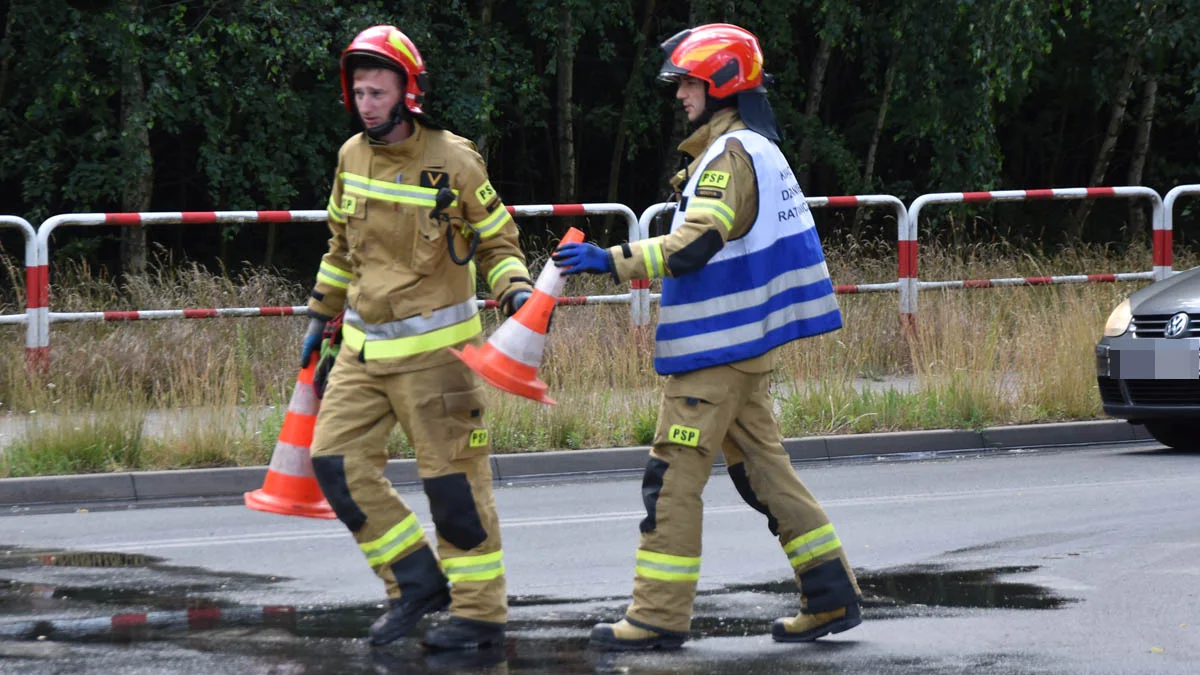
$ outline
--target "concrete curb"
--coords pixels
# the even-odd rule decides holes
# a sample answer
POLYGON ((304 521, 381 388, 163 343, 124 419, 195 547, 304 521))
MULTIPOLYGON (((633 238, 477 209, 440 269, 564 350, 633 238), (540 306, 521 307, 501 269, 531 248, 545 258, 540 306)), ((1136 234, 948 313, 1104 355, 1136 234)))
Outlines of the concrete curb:
MULTIPOLYGON (((1143 427, 1120 420, 1093 421, 994 427, 981 430, 938 430, 825 436, 783 440, 784 447, 793 461, 833 461, 854 458, 929 454, 937 452, 1007 450, 1041 447, 1066 447, 1102 443, 1153 441, 1143 427)), ((231 498, 262 487, 267 467, 244 467, 0 479, 0 506, 9 507, 80 503, 231 498)), ((569 475, 640 472, 644 468, 649 446, 492 455, 494 481, 534 480, 569 475)), ((384 474, 395 485, 419 484, 415 460, 390 460, 384 474)))

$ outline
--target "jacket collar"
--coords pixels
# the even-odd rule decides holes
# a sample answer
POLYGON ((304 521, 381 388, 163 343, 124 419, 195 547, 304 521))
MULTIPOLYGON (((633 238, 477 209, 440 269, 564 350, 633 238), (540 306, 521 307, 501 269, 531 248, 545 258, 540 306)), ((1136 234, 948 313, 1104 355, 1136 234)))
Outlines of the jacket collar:
POLYGON ((369 138, 364 131, 361 135, 362 139, 375 153, 400 158, 414 157, 419 153, 424 143, 424 138, 428 131, 415 119, 409 118, 413 129, 412 133, 405 139, 394 143, 380 143, 369 138))
POLYGON ((696 129, 693 133, 678 146, 680 151, 694 158, 700 158, 708 147, 720 136, 731 131, 745 128, 735 107, 721 109, 713 114, 709 122, 696 129))

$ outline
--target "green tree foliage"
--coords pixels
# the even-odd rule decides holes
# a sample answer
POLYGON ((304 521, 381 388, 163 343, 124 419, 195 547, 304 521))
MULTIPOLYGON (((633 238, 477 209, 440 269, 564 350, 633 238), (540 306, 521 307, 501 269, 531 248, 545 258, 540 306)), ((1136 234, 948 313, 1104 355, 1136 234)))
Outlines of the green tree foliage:
MULTIPOLYGON (((118 210, 133 167, 122 130, 122 67, 141 69, 154 182, 153 210, 323 208, 337 148, 353 129, 341 102, 336 57, 356 32, 373 23, 394 23, 410 34, 426 56, 432 83, 429 113, 455 131, 480 142, 499 190, 509 204, 552 202, 561 188, 562 124, 569 119, 580 201, 608 201, 611 178, 616 199, 638 210, 666 195, 662 178, 675 168, 683 127, 671 89, 654 80, 662 58, 657 43, 692 23, 729 20, 756 32, 763 44, 767 71, 775 75, 771 99, 785 133, 784 152, 807 174, 809 194, 887 192, 905 199, 936 191, 1086 185, 1100 167, 1106 184, 1119 184, 1130 174, 1162 192, 1178 183, 1200 182, 1200 0, 1143 0, 1121 4, 1083 0, 760 0, 754 3, 701 0, 459 0, 431 3, 341 3, 330 0, 265 0, 253 3, 140 0, 141 21, 127 19, 127 0, 9 0, 0 6, 0 209, 37 222, 54 213, 118 210), (572 67, 570 117, 561 116, 559 62, 572 67), (560 60, 565 39, 573 58, 560 60)), ((206 260, 234 247, 240 259, 263 261, 263 228, 246 227, 220 235, 210 230, 154 232, 155 242, 206 260)), ((325 235, 314 227, 284 230, 282 262, 308 270, 325 235)), ((1054 243, 1071 234, 1067 217, 1035 224, 1013 216, 999 232, 1054 243)), ((1092 222, 1078 234, 1108 241, 1124 235, 1124 213, 1092 222)), ((553 236, 560 224, 548 221, 522 225, 532 238, 553 236)), ((61 236, 56 251, 99 233, 91 231, 61 236)), ((102 238, 91 254, 110 263, 113 253, 102 238)))

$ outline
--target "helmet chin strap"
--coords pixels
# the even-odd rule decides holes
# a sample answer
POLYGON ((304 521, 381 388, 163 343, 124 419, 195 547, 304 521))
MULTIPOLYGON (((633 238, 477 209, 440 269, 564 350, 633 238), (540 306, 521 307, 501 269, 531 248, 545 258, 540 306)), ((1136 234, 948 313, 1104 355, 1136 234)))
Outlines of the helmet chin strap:
POLYGON ((366 129, 366 133, 369 138, 378 141, 382 141, 399 125, 410 119, 410 116, 402 101, 395 105, 392 110, 387 121, 377 126, 366 129))

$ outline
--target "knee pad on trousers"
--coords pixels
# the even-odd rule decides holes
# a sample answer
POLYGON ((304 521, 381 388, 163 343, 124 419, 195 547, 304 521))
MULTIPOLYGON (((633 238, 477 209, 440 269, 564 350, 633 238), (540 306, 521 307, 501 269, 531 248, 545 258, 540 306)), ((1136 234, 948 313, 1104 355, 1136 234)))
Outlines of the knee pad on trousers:
POLYGON ((642 486, 642 495, 647 515, 640 523, 639 528, 642 533, 653 532, 656 528, 656 513, 657 501, 663 485, 665 473, 669 467, 668 463, 660 459, 651 457, 647 464, 644 474, 642 486))
POLYGON ((764 504, 758 498, 751 486, 744 462, 728 466, 728 473, 738 493, 749 506, 767 516, 769 529, 772 534, 778 536, 778 521, 764 504))
POLYGON ((423 479, 424 490, 430 502, 431 514, 438 534, 454 546, 462 550, 470 550, 484 542, 488 535, 481 522, 468 478, 463 472, 435 478, 423 479))
POLYGON ((800 587, 805 599, 805 613, 818 613, 831 611, 858 602, 859 598, 841 560, 832 559, 800 574, 800 587))
POLYGON ((318 483, 326 499, 337 516, 351 532, 358 532, 366 522, 367 516, 352 499, 346 477, 344 466, 344 457, 339 455, 314 457, 312 461, 313 470, 318 483))

